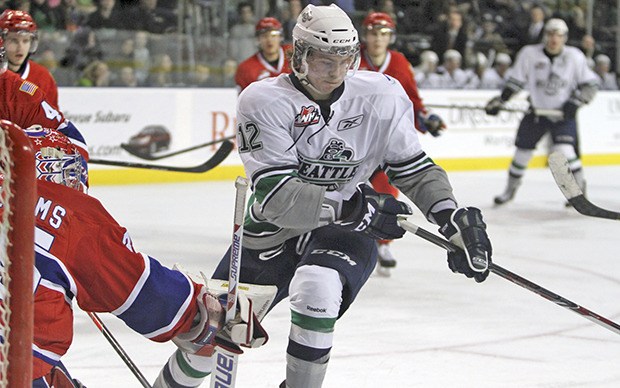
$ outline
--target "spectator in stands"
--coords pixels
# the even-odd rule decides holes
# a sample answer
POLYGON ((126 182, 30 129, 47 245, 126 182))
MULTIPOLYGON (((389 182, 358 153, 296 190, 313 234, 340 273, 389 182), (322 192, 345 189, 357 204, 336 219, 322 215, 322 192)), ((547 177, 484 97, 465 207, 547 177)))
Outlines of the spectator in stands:
POLYGON ((158 0, 140 0, 138 4, 127 11, 126 18, 126 28, 132 30, 145 31, 153 33, 163 33, 172 32, 177 29, 177 18, 175 12, 157 5, 158 0))
POLYGON ((479 89, 503 89, 507 80, 509 76, 509 69, 512 61, 510 57, 507 53, 499 53, 495 58, 495 62, 494 67, 485 72, 480 82, 479 89))
POLYGON ((484 53, 486 57, 498 52, 506 52, 508 49, 503 38, 497 30, 497 26, 503 22, 503 19, 499 16, 494 16, 489 13, 485 13, 482 18, 482 23, 475 31, 473 35, 474 47, 476 51, 484 53))
POLYGON ((593 61, 597 55, 601 54, 597 48, 596 41, 592 35, 584 34, 581 40, 580 47, 579 47, 586 57, 588 59, 593 61))
POLYGON ((95 60, 89 64, 85 67, 80 78, 77 83, 77 86, 96 87, 105 87, 110 86, 110 73, 108 65, 104 62, 100 60, 95 60))
POLYGON ((148 47, 149 37, 149 33, 144 31, 139 31, 135 33, 134 40, 134 50, 133 54, 134 66, 139 84, 145 84, 148 77, 151 64, 151 58, 150 51, 148 47))
POLYGON ((100 29, 104 28, 115 29, 125 29, 127 24, 122 15, 120 9, 116 7, 116 0, 99 0, 97 4, 97 9, 87 17, 86 25, 94 29, 100 29))
POLYGON ((440 76, 437 72, 439 61, 437 54, 431 50, 425 50, 420 54, 421 61, 420 65, 414 68, 416 83, 420 89, 435 89, 441 87, 440 80, 440 76))
POLYGON ((468 40, 467 33, 463 20, 463 16, 458 10, 451 10, 448 15, 446 22, 441 24, 438 28, 432 35, 432 50, 437 53, 438 56, 442 57, 447 50, 455 50, 463 57, 465 53, 468 40))
POLYGON ((169 87, 175 85, 175 83, 172 71, 173 71, 173 63, 171 57, 166 53, 161 53, 156 55, 147 81, 147 85, 153 87, 169 87))
POLYGON ((439 83, 441 88, 448 89, 460 89, 464 88, 469 78, 468 74, 461 68, 462 60, 461 54, 457 50, 451 49, 445 52, 443 56, 443 64, 438 70, 440 80, 439 83))
POLYGON ((204 64, 197 64, 194 70, 191 75, 190 86, 197 87, 217 87, 216 81, 211 75, 211 71, 210 67, 204 64))
POLYGON ((599 86, 599 90, 618 90, 618 85, 617 81, 616 76, 613 72, 610 72, 611 61, 609 57, 603 54, 598 54, 594 59, 595 65, 594 70, 600 79, 599 86))
POLYGON ((286 8, 282 15, 282 20, 284 36, 284 43, 292 43, 292 30, 295 24, 300 13, 304 6, 300 0, 288 0, 288 8, 286 8))
POLYGON ((230 30, 229 43, 229 55, 239 63, 251 56, 255 53, 256 49, 255 24, 256 23, 255 19, 254 8, 252 4, 247 2, 240 2, 237 7, 238 13, 241 16, 239 22, 232 26, 230 30))
POLYGON ((64 25, 62 23, 62 18, 59 7, 51 8, 46 0, 32 0, 30 1, 23 1, 20 3, 28 8, 26 9, 19 7, 29 13, 30 13, 40 30, 49 30, 64 29, 64 25))
POLYGON ((487 57, 481 52, 476 52, 473 56, 474 59, 471 67, 464 70, 467 76, 467 79, 463 87, 466 89, 480 89, 483 79, 490 70, 487 57))
POLYGON ((139 86, 138 83, 134 68, 130 66, 124 66, 119 71, 117 79, 113 82, 113 86, 122 87, 135 87, 139 86))
POLYGON ((228 58, 223 60, 222 65, 219 70, 218 75, 218 79, 216 82, 217 86, 229 88, 232 87, 236 87, 235 75, 238 67, 238 63, 232 58, 228 58))
POLYGON ((65 55, 61 60, 61 66, 76 69, 82 71, 89 64, 96 60, 103 60, 104 55, 99 43, 93 30, 88 27, 82 27, 76 31, 72 41, 66 51, 65 55))
POLYGON ((520 47, 531 44, 540 43, 544 34, 543 29, 546 17, 544 8, 540 4, 535 4, 530 8, 529 17, 529 21, 525 28, 520 32, 519 37, 520 47))
POLYGON ((94 11, 95 7, 90 1, 70 0, 61 0, 60 4, 56 9, 59 15, 59 24, 56 28, 71 31, 76 31, 80 26, 85 25, 88 15, 94 11))

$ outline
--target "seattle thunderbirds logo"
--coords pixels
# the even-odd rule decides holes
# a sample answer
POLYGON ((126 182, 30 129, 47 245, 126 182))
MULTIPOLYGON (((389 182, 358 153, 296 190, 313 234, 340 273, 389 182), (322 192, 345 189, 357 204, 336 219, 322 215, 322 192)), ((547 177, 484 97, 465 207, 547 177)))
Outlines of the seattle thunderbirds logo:
POLYGON ((332 138, 324 148, 321 154, 316 160, 299 154, 300 164, 298 171, 300 178, 304 181, 320 185, 327 186, 329 191, 337 189, 339 185, 350 181, 355 175, 362 161, 354 161, 354 152, 352 148, 346 147, 344 141, 332 138))

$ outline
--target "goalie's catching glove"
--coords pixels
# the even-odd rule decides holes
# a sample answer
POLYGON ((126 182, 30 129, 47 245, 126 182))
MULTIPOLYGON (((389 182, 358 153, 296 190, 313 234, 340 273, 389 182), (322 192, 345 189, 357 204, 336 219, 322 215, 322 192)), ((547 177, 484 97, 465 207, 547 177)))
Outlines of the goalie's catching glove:
POLYGON ((489 273, 489 267, 492 261, 492 247, 486 232, 486 225, 483 220, 480 210, 474 207, 467 207, 457 209, 452 213, 447 223, 440 229, 440 233, 462 249, 457 252, 448 252, 448 264, 450 269, 456 273, 461 273, 469 278, 473 278, 479 283, 484 281, 487 277, 489 273))
MULTIPOLYGON (((233 353, 240 354, 244 353, 239 346, 251 348, 256 348, 265 344, 268 340, 268 335, 253 310, 253 302, 242 293, 239 293, 237 299, 237 312, 234 318, 225 324, 222 330, 217 333, 215 340, 216 344, 233 353)), ((221 296, 223 305, 226 303, 226 293, 221 296)))
POLYGON ((428 132, 434 137, 441 136, 441 131, 445 129, 446 125, 439 115, 432 113, 418 113, 418 120, 419 130, 424 133, 428 132))
POLYGON ((400 238, 405 234, 405 230, 398 224, 398 216, 412 214, 412 211, 408 204, 397 200, 392 195, 386 194, 380 194, 364 183, 357 187, 356 193, 348 200, 343 202, 342 219, 334 224, 348 230, 363 233, 374 239, 383 239, 390 240, 400 238))

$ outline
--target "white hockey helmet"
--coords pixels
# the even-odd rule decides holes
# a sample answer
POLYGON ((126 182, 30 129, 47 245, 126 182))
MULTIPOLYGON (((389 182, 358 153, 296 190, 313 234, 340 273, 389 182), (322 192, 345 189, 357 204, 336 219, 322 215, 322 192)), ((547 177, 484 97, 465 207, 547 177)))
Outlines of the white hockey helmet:
POLYGON ((545 23, 544 30, 547 33, 558 33, 561 35, 567 35, 568 33, 568 27, 565 21, 561 19, 557 18, 551 18, 545 23))
POLYGON ((426 50, 422 52, 420 56, 422 64, 427 64, 429 63, 436 64, 439 62, 439 58, 437 54, 433 51, 431 50, 426 50))
POLYGON ((306 79, 308 68, 306 60, 310 50, 314 50, 331 55, 348 56, 353 55, 354 59, 349 69, 351 75, 359 68, 360 56, 360 46, 358 34, 349 17, 344 11, 334 4, 327 6, 315 6, 311 4, 302 10, 292 32, 294 46, 292 60, 292 69, 296 76, 302 81, 306 79))
POLYGON ((498 53, 495 59, 495 64, 499 64, 508 65, 508 66, 512 64, 512 60, 508 54, 506 53, 498 53))

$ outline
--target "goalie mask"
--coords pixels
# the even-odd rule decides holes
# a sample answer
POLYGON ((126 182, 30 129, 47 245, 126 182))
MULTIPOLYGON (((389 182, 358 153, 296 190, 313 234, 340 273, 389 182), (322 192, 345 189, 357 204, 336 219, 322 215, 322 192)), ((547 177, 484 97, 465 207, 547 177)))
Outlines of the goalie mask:
POLYGON ((5 41, 9 32, 14 32, 19 34, 30 35, 31 37, 31 43, 29 51, 30 54, 34 53, 38 46, 38 41, 37 26, 30 14, 24 11, 7 9, 0 16, 0 30, 2 33, 2 37, 5 41))
MULTIPOLYGON (((72 144, 67 136, 55 130, 41 127, 37 125, 28 128, 23 131, 29 136, 35 152, 36 173, 37 179, 52 182, 70 187, 83 192, 87 191, 88 172, 86 163, 76 146, 72 144)), ((2 121, 2 126, 10 122, 2 121)))
POLYGON ((352 76, 359 66, 360 60, 360 45, 357 32, 346 12, 333 4, 329 6, 320 6, 308 5, 299 15, 295 26, 292 32, 294 46, 292 60, 292 69, 298 79, 305 85, 311 85, 307 79, 308 69, 307 58, 315 51, 331 55, 336 55, 344 57, 350 56, 354 57, 348 70, 348 76, 352 76))

